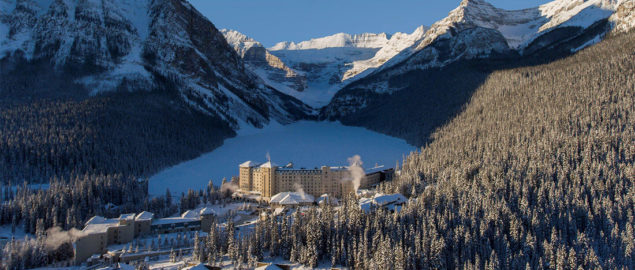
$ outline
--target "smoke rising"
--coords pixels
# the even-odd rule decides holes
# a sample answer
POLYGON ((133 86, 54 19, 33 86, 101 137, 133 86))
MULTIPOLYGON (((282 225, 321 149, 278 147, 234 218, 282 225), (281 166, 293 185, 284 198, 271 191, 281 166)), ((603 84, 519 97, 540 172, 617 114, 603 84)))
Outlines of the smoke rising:
POLYGON ((234 183, 230 181, 231 182, 226 182, 223 184, 222 185, 220 189, 221 193, 225 193, 227 192, 231 194, 232 194, 238 190, 239 188, 239 186, 234 183))
POLYGON ((72 242, 85 234, 81 231, 77 229, 73 228, 68 231, 61 230, 63 229, 59 227, 53 227, 46 231, 46 235, 45 244, 46 248, 50 250, 55 250, 63 244, 72 242))
POLYGON ((354 156, 347 159, 349 164, 348 170, 351 176, 351 180, 353 183, 355 193, 356 192, 357 192, 361 184, 361 180, 365 177, 365 173, 363 167, 362 169, 363 162, 358 154, 354 156))
POLYGON ((301 185, 298 183, 294 183, 294 185, 293 185, 296 192, 299 193, 302 198, 302 199, 306 199, 306 194, 304 190, 303 189, 302 185, 301 185))

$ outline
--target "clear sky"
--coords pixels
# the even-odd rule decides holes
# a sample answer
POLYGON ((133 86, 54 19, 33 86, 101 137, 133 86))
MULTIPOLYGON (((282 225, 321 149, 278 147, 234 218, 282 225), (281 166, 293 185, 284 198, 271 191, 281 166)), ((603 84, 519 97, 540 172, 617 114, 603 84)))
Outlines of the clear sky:
MULTIPOLYGON (((459 5, 460 0, 189 0, 193 5, 206 16, 220 29, 225 28, 237 30, 259 41, 269 47, 280 41, 292 41, 296 42, 343 32, 351 34, 369 32, 380 33, 411 32, 421 25, 430 25, 443 18, 453 9, 459 5)), ((489 0, 494 6, 506 9, 519 9, 533 7, 550 1, 546 0, 489 0)))

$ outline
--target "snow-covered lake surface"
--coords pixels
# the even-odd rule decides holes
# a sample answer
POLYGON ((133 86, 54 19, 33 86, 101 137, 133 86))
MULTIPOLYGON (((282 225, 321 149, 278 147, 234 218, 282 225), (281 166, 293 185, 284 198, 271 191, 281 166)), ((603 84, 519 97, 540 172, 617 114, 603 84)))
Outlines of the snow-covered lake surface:
POLYGON ((224 145, 211 152, 203 155, 196 159, 184 162, 161 172, 150 178, 149 191, 150 195, 163 195, 168 187, 173 194, 177 195, 190 189, 198 190, 204 188, 210 179, 219 186, 224 176, 229 180, 233 176, 238 176, 238 165, 248 160, 265 163, 268 152, 273 162, 283 166, 292 161, 297 169, 303 167, 310 168, 319 167, 323 165, 333 166, 348 165, 347 159, 355 155, 360 155, 364 163, 362 167, 371 168, 377 164, 392 168, 398 160, 400 164, 403 156, 417 149, 413 146, 408 144, 404 140, 384 135, 362 128, 345 126, 336 122, 315 122, 303 121, 285 126, 273 124, 262 129, 246 128, 240 130, 238 136, 225 140, 224 145))

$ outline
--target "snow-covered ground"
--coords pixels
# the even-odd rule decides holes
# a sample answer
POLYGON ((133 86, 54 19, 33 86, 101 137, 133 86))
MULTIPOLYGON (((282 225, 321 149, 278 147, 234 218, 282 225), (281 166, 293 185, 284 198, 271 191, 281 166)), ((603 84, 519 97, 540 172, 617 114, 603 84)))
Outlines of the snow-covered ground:
POLYGON ((273 124, 263 129, 245 128, 241 129, 237 137, 226 140, 222 146, 214 151, 167 169, 150 178, 149 191, 151 195, 163 195, 168 187, 174 195, 192 189, 203 189, 211 178, 217 186, 225 176, 228 180, 233 176, 238 176, 238 165, 243 162, 249 160, 260 162, 266 161, 267 152, 271 156, 271 160, 283 166, 292 161, 296 168, 312 168, 324 165, 347 165, 347 159, 355 155, 360 155, 366 168, 373 167, 377 164, 392 168, 398 160, 400 164, 403 156, 417 149, 402 140, 357 127, 348 127, 336 122, 315 122, 303 121, 285 126, 273 124))

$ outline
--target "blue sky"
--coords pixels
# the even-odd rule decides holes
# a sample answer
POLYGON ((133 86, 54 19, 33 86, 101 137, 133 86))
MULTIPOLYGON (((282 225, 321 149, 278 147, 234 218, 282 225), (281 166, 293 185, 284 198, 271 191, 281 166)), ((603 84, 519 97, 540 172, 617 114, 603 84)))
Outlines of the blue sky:
MULTIPOLYGON (((429 25, 443 18, 453 9, 459 5, 460 0, 189 0, 193 5, 206 16, 219 28, 227 28, 239 31, 261 42, 268 47, 280 41, 301 41, 316 37, 325 36, 341 32, 351 33, 378 32, 392 33, 397 32, 411 32, 420 25, 429 25)), ((505 9, 519 9, 533 7, 550 1, 542 0, 489 0, 493 5, 505 9)))

